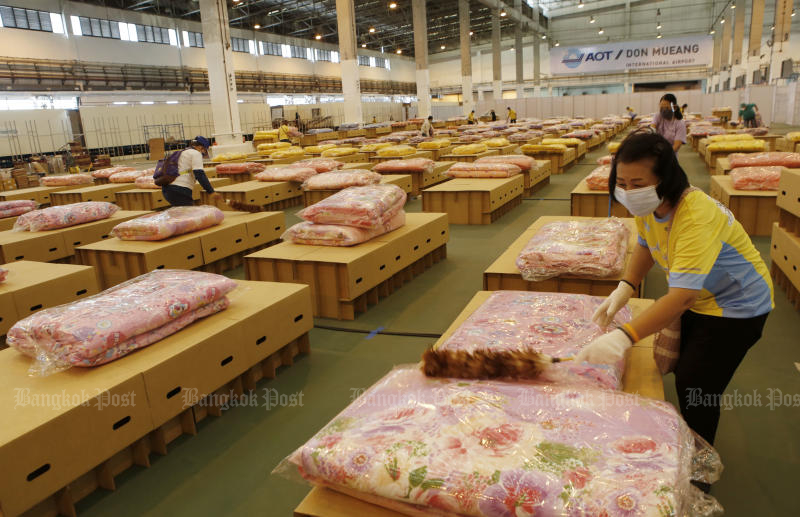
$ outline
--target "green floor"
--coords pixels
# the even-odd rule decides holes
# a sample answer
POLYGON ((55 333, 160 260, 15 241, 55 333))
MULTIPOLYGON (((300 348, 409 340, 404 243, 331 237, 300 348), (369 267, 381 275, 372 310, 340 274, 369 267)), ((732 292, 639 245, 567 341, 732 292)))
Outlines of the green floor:
MULTIPOLYGON (((382 377, 393 365, 416 362, 433 338, 374 336, 349 332, 314 329, 311 334, 312 353, 280 372, 276 379, 259 384, 259 393, 303 394, 303 407, 239 407, 202 422, 197 437, 183 437, 170 445, 167 457, 153 457, 150 469, 135 468, 119 476, 116 492, 96 492, 79 504, 80 516, 270 515, 288 516, 308 491, 308 486, 269 474, 275 466, 347 405, 353 395, 382 377)), ((730 384, 728 392, 760 394, 761 407, 737 407, 723 412, 716 444, 726 467, 722 478, 711 490, 731 516, 772 515, 777 516, 800 515, 800 494, 797 483, 800 461, 800 410, 796 407, 768 407, 770 394, 798 394, 800 375, 794 361, 799 361, 800 315, 789 306, 784 291, 776 289, 776 309, 769 318, 763 339, 751 350, 730 384)), ((594 166, 594 160, 606 151, 603 145, 563 175, 554 176, 550 185, 490 226, 452 226, 447 258, 351 322, 318 319, 316 324, 370 330, 380 328, 407 333, 442 333, 482 284, 482 271, 531 223, 542 215, 569 215, 569 192, 594 166)), ((695 185, 708 191, 709 175, 695 152, 686 147, 680 151, 680 161, 695 185)), ((666 291, 663 275, 651 272, 647 280, 646 297, 658 297, 666 291)), ((672 375, 664 378, 668 401, 677 402, 672 375)), ((769 237, 753 239, 768 262, 769 237)), ((409 203, 409 211, 421 211, 420 200, 409 203)), ((287 213, 288 224, 297 219, 287 213)))

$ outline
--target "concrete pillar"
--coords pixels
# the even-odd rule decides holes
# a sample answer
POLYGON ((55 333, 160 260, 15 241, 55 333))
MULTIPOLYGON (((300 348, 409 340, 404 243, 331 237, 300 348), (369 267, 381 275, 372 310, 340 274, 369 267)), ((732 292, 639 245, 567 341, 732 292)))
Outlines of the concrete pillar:
POLYGON ((501 49, 501 22, 498 9, 492 9, 492 30, 491 34, 492 44, 493 72, 493 89, 495 102, 502 100, 502 72, 501 49))
POLYGON ((336 0, 336 8, 340 55, 340 64, 344 102, 344 123, 363 123, 361 95, 358 64, 357 60, 356 41, 355 16, 353 0, 336 0))
POLYGON ((458 6, 459 12, 459 25, 460 41, 461 63, 463 111, 468 115, 475 107, 472 90, 472 71, 471 48, 470 23, 469 0, 459 0, 458 6))
POLYGON ((484 98, 484 93, 482 89, 480 88, 479 87, 477 92, 478 102, 483 102, 484 98))
MULTIPOLYGON (((213 151, 218 151, 223 147, 234 145, 242 146, 242 133, 237 98, 237 92, 231 44, 226 0, 200 0, 199 4, 202 23, 203 37, 208 68, 210 98, 214 128, 213 136, 218 144, 213 151)), ((253 144, 248 144, 251 149, 253 144)))
POLYGON ((540 55, 541 37, 538 33, 534 32, 533 47, 534 73, 534 83, 537 87, 540 86, 540 55))
MULTIPOLYGON (((522 23, 518 22, 515 25, 515 45, 514 43, 515 55, 516 81, 516 97, 519 99, 524 97, 524 75, 523 60, 522 33, 523 27, 522 23)), ((521 0, 515 0, 514 6, 517 11, 521 11, 521 0)))
POLYGON ((418 117, 426 118, 431 115, 430 76, 428 66, 428 44, 427 40, 428 34, 427 25, 426 0, 412 0, 412 9, 416 71, 418 106, 418 117))

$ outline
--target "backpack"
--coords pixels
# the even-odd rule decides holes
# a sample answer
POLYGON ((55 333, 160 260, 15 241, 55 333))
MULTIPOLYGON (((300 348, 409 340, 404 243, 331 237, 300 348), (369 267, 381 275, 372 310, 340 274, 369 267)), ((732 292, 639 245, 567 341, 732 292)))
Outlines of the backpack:
POLYGON ((171 184, 180 174, 178 162, 183 151, 182 150, 171 153, 157 162, 153 178, 156 185, 162 187, 171 184))

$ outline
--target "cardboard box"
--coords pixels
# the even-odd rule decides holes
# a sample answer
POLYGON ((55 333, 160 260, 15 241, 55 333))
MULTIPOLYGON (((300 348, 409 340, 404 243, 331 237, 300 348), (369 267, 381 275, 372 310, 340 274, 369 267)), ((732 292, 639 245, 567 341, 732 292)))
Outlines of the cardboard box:
POLYGON ((781 209, 785 211, 790 215, 800 219, 800 169, 788 169, 784 168, 781 175, 777 200, 776 204, 781 209))
POLYGON ((773 226, 770 255, 773 265, 779 267, 796 290, 800 290, 800 236, 790 232, 774 223, 773 226))
POLYGON ((129 190, 136 188, 134 183, 110 183, 103 185, 97 185, 54 192, 50 193, 50 203, 54 206, 81 202, 94 201, 102 201, 114 203, 116 199, 115 194, 120 191, 129 190))
POLYGON ((721 157, 717 159, 715 168, 711 172, 712 175, 727 175, 732 168, 730 164, 730 161, 728 157, 721 157))
MULTIPOLYGON (((354 318, 353 305, 358 298, 430 253, 445 245, 449 237, 446 214, 409 213, 404 227, 359 245, 348 248, 301 245, 285 242, 246 256, 245 265, 248 279, 255 280, 304 283, 310 286, 315 305, 315 315, 319 316, 349 319, 354 318)), ((373 301, 377 303, 377 293, 373 301)))
POLYGON ((269 243, 278 240, 286 229, 285 224, 285 216, 283 212, 264 212, 260 213, 243 215, 242 218, 245 222, 247 234, 247 244, 246 249, 252 249, 269 243))
MULTIPOLYGON (((623 273, 612 277, 596 279, 578 277, 571 275, 564 275, 539 282, 531 282, 524 280, 516 265, 516 259, 530 240, 542 226, 551 222, 588 219, 584 217, 550 216, 543 216, 538 219, 513 242, 484 272, 484 280, 483 285, 485 290, 508 290, 562 292, 593 295, 598 296, 607 296, 617 287, 623 273)), ((630 238, 628 246, 628 255, 626 259, 626 268, 637 243, 637 232, 634 220, 629 218, 624 220, 630 229, 630 238)), ((643 283, 634 296, 640 296, 644 288, 643 283)))
POLYGON ((0 504, 4 515, 17 515, 38 503, 144 435, 152 429, 152 425, 143 376, 114 364, 98 368, 74 368, 45 377, 32 377, 27 374, 31 359, 14 350, 0 350, 0 405, 4 413, 4 424, 0 428, 0 463, 3 467, 0 477, 0 504))
POLYGON ((491 224, 498 217, 504 213, 503 208, 507 205, 518 206, 524 191, 524 180, 522 175, 517 175, 507 178, 457 178, 441 184, 434 186, 423 191, 423 212, 442 212, 447 213, 451 224, 491 224))
POLYGON ((728 176, 711 176, 710 193, 711 197, 716 199, 731 210, 736 219, 740 222, 747 233, 752 236, 764 236, 771 235, 773 223, 779 220, 779 211, 776 203, 779 191, 762 191, 740 190, 734 188, 732 178, 728 176))
POLYGON ((55 264, 26 261, 17 261, 2 266, 9 271, 6 281, 0 284, 0 335, 4 335, 15 322, 43 309, 74 301, 98 293, 99 287, 94 269, 90 267, 65 264, 55 264))
MULTIPOLYGON (((400 159, 409 159, 422 158, 433 159, 433 153, 430 151, 422 150, 417 152, 414 154, 400 157, 396 156, 390 157, 383 157, 377 154, 368 160, 375 163, 400 159)), ((362 161, 360 160, 352 160, 355 161, 362 161)), ((336 159, 341 161, 339 158, 336 159)))
POLYGON ((480 153, 472 155, 465 155, 447 154, 439 157, 439 159, 443 161, 458 162, 473 162, 480 158, 499 155, 499 151, 496 149, 488 149, 487 151, 480 153))
POLYGON ((235 217, 233 218, 227 218, 218 225, 214 227, 215 231, 202 233, 200 239, 203 257, 203 264, 209 264, 243 251, 247 249, 248 239, 247 231, 245 221, 235 217))
MULTIPOLYGON (((608 192, 589 189, 584 178, 571 192, 571 215, 585 217, 605 217, 609 216, 609 206, 610 196, 608 192)), ((611 211, 610 215, 615 217, 628 218, 633 217, 626 208, 617 201, 611 202, 611 211)))

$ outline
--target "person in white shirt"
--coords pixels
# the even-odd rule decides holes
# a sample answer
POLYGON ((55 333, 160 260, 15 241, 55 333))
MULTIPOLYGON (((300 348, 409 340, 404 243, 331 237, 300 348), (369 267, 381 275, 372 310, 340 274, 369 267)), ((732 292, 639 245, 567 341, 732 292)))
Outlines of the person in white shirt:
POLYGON ((434 135, 432 123, 434 117, 429 116, 422 125, 420 130, 423 137, 433 137, 434 135))
POLYGON ((203 156, 210 145, 209 140, 201 136, 197 136, 190 143, 189 147, 182 151, 178 161, 178 168, 180 175, 171 183, 162 187, 162 193, 166 201, 172 206, 194 206, 193 193, 195 182, 200 183, 204 190, 212 195, 212 201, 222 200, 222 196, 215 192, 204 171, 203 162, 203 156))

